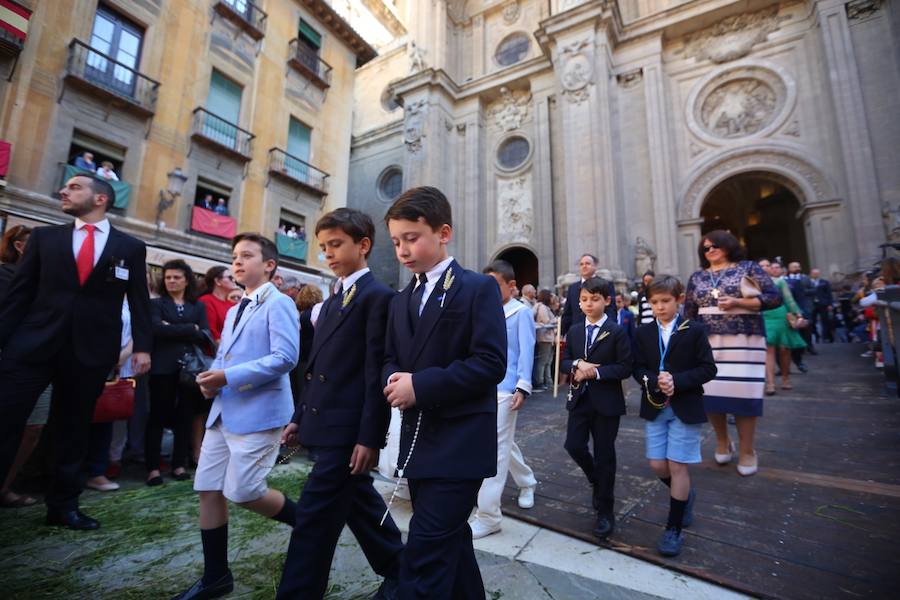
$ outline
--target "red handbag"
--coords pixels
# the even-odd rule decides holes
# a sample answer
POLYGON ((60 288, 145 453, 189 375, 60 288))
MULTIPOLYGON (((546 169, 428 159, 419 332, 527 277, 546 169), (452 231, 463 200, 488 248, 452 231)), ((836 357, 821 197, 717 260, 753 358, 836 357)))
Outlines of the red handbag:
POLYGON ((134 405, 136 380, 129 378, 106 382, 104 390, 96 402, 93 420, 94 423, 104 423, 128 419, 134 414, 134 405))

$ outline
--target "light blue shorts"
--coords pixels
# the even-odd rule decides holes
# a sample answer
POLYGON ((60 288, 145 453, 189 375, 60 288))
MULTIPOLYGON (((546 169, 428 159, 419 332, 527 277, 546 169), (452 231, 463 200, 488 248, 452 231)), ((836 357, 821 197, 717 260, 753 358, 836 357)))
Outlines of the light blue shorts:
POLYGON ((646 457, 651 460, 668 460, 688 464, 702 463, 701 450, 702 424, 686 424, 676 417, 670 405, 662 410, 654 421, 645 421, 646 447, 646 457))

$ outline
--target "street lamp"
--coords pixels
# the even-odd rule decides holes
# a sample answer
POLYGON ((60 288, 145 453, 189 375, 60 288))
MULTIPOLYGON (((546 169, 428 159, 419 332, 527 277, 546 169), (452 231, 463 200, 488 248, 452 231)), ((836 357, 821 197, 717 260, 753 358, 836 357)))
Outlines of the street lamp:
POLYGON ((187 176, 185 176, 180 167, 176 167, 173 171, 167 174, 167 186, 166 190, 160 190, 160 196, 157 208, 156 221, 158 230, 164 228, 165 224, 161 218, 163 212, 172 206, 181 195, 184 185, 187 180, 187 176))

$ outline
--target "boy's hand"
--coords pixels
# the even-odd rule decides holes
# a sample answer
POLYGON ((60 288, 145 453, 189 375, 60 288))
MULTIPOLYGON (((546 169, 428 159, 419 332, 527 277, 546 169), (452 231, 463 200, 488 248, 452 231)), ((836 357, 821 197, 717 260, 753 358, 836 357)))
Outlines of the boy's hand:
POLYGON ((227 385, 227 382, 224 370, 220 369, 216 369, 203 372, 197 376, 196 381, 200 386, 216 391, 227 385))
POLYGON ((667 396, 674 396, 674 380, 671 373, 663 371, 664 372, 660 372, 658 379, 658 384, 660 391, 667 396))
POLYGON ((207 399, 211 400, 215 398, 218 393, 218 389, 208 388, 209 387, 200 386, 200 391, 202 396, 207 399))
POLYGON ((351 475, 365 474, 372 470, 378 462, 379 450, 367 447, 360 444, 356 444, 353 450, 349 466, 351 469, 351 475))
POLYGON ((520 391, 516 391, 513 395, 510 405, 510 410, 515 411, 519 410, 522 406, 524 404, 525 398, 524 394, 520 391))
POLYGON ((299 437, 299 426, 297 423, 291 422, 285 428, 282 433, 281 440, 281 444, 292 447, 300 446, 299 437))
POLYGON ((389 383, 384 389, 384 394, 389 404, 393 407, 402 410, 413 407, 416 403, 415 393, 412 382, 412 373, 397 372, 392 375, 389 383))
POLYGON ((599 367, 599 364, 590 363, 585 360, 580 360, 575 373, 575 381, 578 382, 587 381, 596 379, 596 368, 599 367))

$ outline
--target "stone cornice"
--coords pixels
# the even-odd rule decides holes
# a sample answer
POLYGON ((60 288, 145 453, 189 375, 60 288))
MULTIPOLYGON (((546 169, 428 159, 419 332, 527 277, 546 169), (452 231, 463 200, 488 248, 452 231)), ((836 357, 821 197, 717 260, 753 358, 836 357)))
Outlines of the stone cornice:
POLYGON ((353 136, 351 140, 351 148, 354 148, 372 143, 381 139, 402 133, 403 125, 403 113, 398 111, 398 118, 390 123, 365 131, 357 136, 353 136))
POLYGON ((357 66, 361 66, 377 57, 377 51, 364 40, 362 36, 353 29, 349 23, 345 20, 324 0, 298 0, 299 3, 315 16, 315 18, 350 47, 357 57, 357 66))

